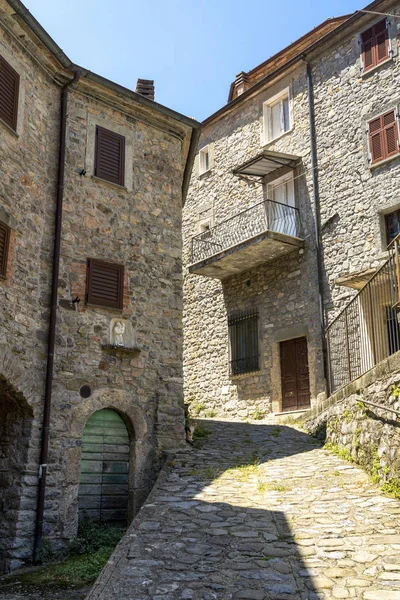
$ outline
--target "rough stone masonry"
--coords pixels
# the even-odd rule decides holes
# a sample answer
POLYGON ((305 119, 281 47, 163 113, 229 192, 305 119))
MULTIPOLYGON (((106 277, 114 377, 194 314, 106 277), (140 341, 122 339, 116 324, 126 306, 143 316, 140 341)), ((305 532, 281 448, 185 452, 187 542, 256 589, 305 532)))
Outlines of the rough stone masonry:
MULTIPOLYGON (((0 570, 12 569, 31 559, 35 522, 48 337, 60 125, 61 88, 79 71, 81 80, 69 86, 66 130, 64 196, 55 353, 43 536, 56 547, 76 534, 78 522, 78 499, 83 488, 91 509, 106 512, 106 481, 120 483, 117 510, 127 510, 131 519, 150 490, 164 453, 184 443, 184 419, 182 381, 182 333, 181 212, 185 170, 190 171, 189 148, 196 122, 72 64, 19 2, 0 1, 0 59, 7 73, 18 81, 16 128, 0 119, 0 221, 11 234, 5 276, 0 279, 0 390, 1 397, 0 454, 0 570), (89 473, 87 482, 80 480, 82 435, 91 416, 104 408, 120 415, 130 443, 120 451, 129 456, 129 465, 117 456, 118 439, 107 438, 107 447, 98 436, 85 448, 101 471, 89 473), (88 258, 123 268, 121 307, 88 305, 88 258), (107 169, 115 169, 115 160, 107 162, 107 147, 103 154, 103 178, 96 176, 99 127, 125 148, 118 160, 124 176, 123 185, 107 180, 107 169), (123 348, 115 344, 115 323, 122 323, 123 348)), ((105 287, 115 285, 107 274, 105 287)))

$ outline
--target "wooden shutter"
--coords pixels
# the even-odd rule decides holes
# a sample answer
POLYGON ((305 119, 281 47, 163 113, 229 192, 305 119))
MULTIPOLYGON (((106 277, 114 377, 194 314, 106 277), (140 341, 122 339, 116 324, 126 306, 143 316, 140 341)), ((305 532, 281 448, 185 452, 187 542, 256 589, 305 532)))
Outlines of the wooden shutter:
POLYGON ((16 131, 18 108, 19 82, 19 75, 0 55, 0 118, 9 126, 16 131))
POLYGON ((383 136, 384 140, 385 156, 389 157, 398 153, 399 150, 398 145, 398 127, 397 127, 395 111, 394 110, 382 116, 382 123, 384 135, 383 136))
POLYGON ((374 66, 373 38, 373 37, 373 27, 364 32, 361 37, 362 41, 362 58, 363 62, 364 70, 367 70, 373 66, 374 66))
POLYGON ((88 259, 87 276, 87 294, 86 303, 95 305, 121 309, 123 308, 123 294, 124 266, 95 259, 88 259))
POLYGON ((388 32, 387 23, 386 19, 384 19, 374 26, 375 48, 375 56, 376 64, 378 64, 384 60, 389 57, 389 47, 388 32))
POLYGON ((101 127, 97 125, 96 130, 95 165, 95 176, 116 184, 123 186, 125 178, 124 176, 125 166, 125 137, 101 127))
POLYGON ((365 72, 366 71, 377 65, 385 60, 389 57, 389 40, 387 22, 385 18, 378 23, 361 34, 362 52, 362 59, 365 72))
POLYGON ((374 119, 369 122, 369 137, 371 160, 372 164, 398 154, 399 150, 398 141, 398 126, 397 126, 395 110, 391 110, 391 111, 374 119))
POLYGON ((8 254, 10 235, 10 230, 8 226, 1 222, 0 223, 0 276, 6 277, 7 271, 7 264, 8 254))

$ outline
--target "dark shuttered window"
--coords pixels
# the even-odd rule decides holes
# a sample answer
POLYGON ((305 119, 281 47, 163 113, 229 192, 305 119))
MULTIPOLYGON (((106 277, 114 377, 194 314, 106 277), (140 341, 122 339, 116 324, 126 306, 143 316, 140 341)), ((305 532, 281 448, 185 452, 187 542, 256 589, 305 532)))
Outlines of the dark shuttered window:
POLYGON ((390 111, 370 121, 368 125, 369 141, 369 145, 372 164, 399 154, 398 126, 395 109, 390 111))
POLYGON ((123 296, 124 266, 95 259, 88 259, 87 270, 87 288, 86 303, 95 305, 119 309, 123 309, 123 296))
POLYGON ((1 222, 0 223, 0 277, 6 277, 7 271, 7 263, 9 246, 10 238, 10 228, 1 222))
POLYGON ((367 71, 384 61, 389 57, 389 40, 387 20, 384 19, 361 34, 362 52, 362 58, 364 71, 367 71))
POLYGON ((97 125, 96 130, 95 163, 95 176, 110 182, 123 186, 125 181, 125 137, 101 127, 97 125))
POLYGON ((231 359, 230 363, 232 376, 259 370, 258 328, 258 311, 252 311, 235 313, 228 318, 229 335, 231 347, 231 359))
POLYGON ((16 130, 17 124, 18 105, 19 85, 19 75, 0 55, 0 119, 13 129, 16 130))
POLYGON ((388 246, 392 240, 400 234, 400 210, 397 210, 389 214, 385 215, 386 235, 386 240, 388 246))

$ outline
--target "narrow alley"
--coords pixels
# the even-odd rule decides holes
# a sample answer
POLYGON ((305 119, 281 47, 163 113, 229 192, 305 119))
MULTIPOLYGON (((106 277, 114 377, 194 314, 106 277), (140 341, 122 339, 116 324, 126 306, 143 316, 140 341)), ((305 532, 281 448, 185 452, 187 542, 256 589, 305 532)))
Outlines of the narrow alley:
POLYGON ((400 600, 400 502, 381 494, 361 469, 340 459, 322 447, 315 439, 290 426, 226 421, 207 420, 202 422, 210 434, 198 448, 180 454, 166 466, 150 496, 89 595, 87 600, 292 600, 313 600, 337 598, 354 598, 365 600, 400 600))

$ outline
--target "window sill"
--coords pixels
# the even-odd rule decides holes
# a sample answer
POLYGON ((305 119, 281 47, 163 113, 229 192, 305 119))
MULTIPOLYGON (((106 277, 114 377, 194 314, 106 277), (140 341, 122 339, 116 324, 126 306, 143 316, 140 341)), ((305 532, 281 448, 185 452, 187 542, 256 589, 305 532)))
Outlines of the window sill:
POLYGON ((287 135, 293 132, 294 128, 295 127, 291 127, 291 128, 278 136, 270 140, 265 140, 265 137, 263 137, 262 143, 262 147, 268 146, 268 145, 273 143, 287 135))
POLYGON ((211 174, 211 170, 213 170, 210 168, 205 171, 204 171, 200 173, 199 171, 199 179, 205 178, 206 177, 211 174))
POLYGON ((369 164, 368 167, 371 170, 386 164, 400 157, 400 150, 397 154, 377 162, 372 164, 369 164))
POLYGON ((107 310, 108 311, 112 311, 117 313, 120 314, 123 312, 123 308, 109 307, 110 306, 98 305, 89 303, 85 303, 84 306, 86 308, 91 308, 107 310))
POLYGON ((375 72, 381 67, 386 64, 390 62, 396 62, 395 58, 391 56, 390 56, 383 61, 367 70, 361 72, 361 80, 359 81, 363 81, 366 78, 371 74, 375 72))
POLYGON ((250 371, 245 373, 236 374, 232 374, 231 372, 230 376, 232 380, 236 380, 243 379, 250 376, 254 376, 260 373, 261 371, 261 369, 257 369, 257 370, 250 371))
POLYGON ((129 191, 127 187, 122 185, 111 182, 99 177, 92 175, 91 178, 92 179, 101 183, 103 183, 113 188, 116 188, 120 190, 129 191))
POLYGON ((0 123, 13 135, 17 138, 19 138, 20 137, 17 131, 15 130, 4 121, 0 118, 0 123))

